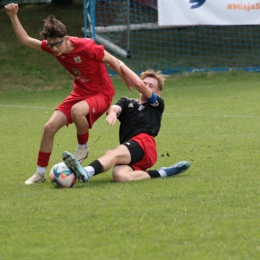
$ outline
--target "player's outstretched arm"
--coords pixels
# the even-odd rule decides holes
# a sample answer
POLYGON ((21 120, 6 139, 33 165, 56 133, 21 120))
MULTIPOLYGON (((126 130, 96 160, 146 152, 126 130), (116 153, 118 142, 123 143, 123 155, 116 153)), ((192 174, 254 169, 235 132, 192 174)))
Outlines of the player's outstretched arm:
POLYGON ((5 5, 5 10, 10 19, 15 33, 20 43, 26 46, 36 50, 41 50, 41 41, 30 37, 26 32, 22 26, 17 15, 19 7, 18 8, 18 4, 12 3, 5 5))
POLYGON ((127 76, 133 86, 141 93, 142 93, 145 98, 151 98, 152 94, 152 90, 144 84, 144 83, 137 74, 133 71, 125 64, 121 61, 119 61, 120 67, 121 70, 124 75, 127 76))
POLYGON ((129 80, 126 76, 127 75, 122 74, 118 61, 115 57, 106 51, 105 52, 105 56, 104 54, 103 62, 104 62, 108 63, 110 67, 111 67, 122 77, 126 84, 129 90, 132 92, 133 90, 131 86, 131 82, 129 80))

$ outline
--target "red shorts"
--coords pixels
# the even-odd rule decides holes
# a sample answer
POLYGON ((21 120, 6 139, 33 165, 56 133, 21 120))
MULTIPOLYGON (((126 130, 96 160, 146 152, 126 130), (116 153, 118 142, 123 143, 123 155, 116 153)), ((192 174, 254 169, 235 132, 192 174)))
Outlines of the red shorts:
POLYGON ((91 96, 79 96, 72 93, 55 109, 64 113, 66 116, 69 124, 73 123, 73 121, 71 115, 71 109, 73 105, 79 102, 84 100, 88 103, 89 107, 89 113, 86 117, 88 121, 89 125, 89 128, 93 128, 92 127, 95 121, 107 111, 110 106, 112 102, 113 97, 111 97, 101 94, 99 94, 91 96))
POLYGON ((154 137, 144 133, 140 133, 129 140, 133 140, 135 141, 140 145, 144 152, 144 157, 139 161, 131 165, 131 167, 135 170, 140 170, 145 171, 153 166, 157 160, 157 154, 156 143, 154 137))

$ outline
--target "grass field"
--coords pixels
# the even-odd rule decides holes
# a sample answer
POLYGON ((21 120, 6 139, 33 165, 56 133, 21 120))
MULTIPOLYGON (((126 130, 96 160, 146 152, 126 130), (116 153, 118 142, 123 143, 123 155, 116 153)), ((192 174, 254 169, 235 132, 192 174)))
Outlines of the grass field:
MULTIPOLYGON (((1 190, 0 259, 202 259, 259 259, 260 254, 259 231, 260 217, 259 198, 259 92, 259 74, 249 74, 229 73, 227 74, 188 75, 168 79, 163 95, 166 105, 162 126, 157 141, 160 156, 155 168, 165 165, 170 165, 180 160, 189 160, 192 166, 187 172, 175 177, 127 183, 113 183, 110 171, 94 178, 85 185, 77 183, 72 189, 55 189, 49 181, 33 186, 27 186, 22 183, 35 171, 35 164, 42 127, 51 115, 53 108, 69 93, 70 88, 35 91, 22 90, 0 94, 0 115, 2 127, 0 129, 1 190)), ((117 145, 117 137, 118 123, 114 128, 108 127, 102 117, 91 132, 90 143, 100 136, 100 140, 92 148, 88 162, 100 156, 104 151, 117 145)), ((75 127, 72 125, 57 134, 50 166, 61 160, 61 154, 65 149, 73 152, 76 146, 75 127)), ((117 92, 115 99, 123 95, 130 95, 123 84, 119 79, 113 78, 117 92)), ((136 92, 132 94, 138 97, 136 92)))
MULTIPOLYGON (((0 171, 1 175, 0 188, 0 260, 58 259, 125 260, 162 260, 166 259, 195 260, 256 260, 260 258, 260 248, 259 155, 260 125, 259 100, 260 74, 232 72, 233 73, 182 75, 168 78, 162 96, 165 100, 166 106, 161 129, 157 141, 159 158, 154 168, 171 165, 180 160, 188 160, 192 167, 186 172, 175 177, 127 183, 113 183, 110 172, 96 176, 86 184, 76 183, 72 189, 55 189, 48 180, 43 184, 27 186, 23 182, 36 171, 36 159, 43 127, 57 105, 70 93, 72 86, 72 77, 48 55, 29 50, 18 44, 4 10, 0 8, 0 123, 0 171)), ((82 21, 75 12, 82 11, 82 5, 77 1, 73 6, 58 7, 39 5, 37 9, 30 5, 22 7, 20 17, 24 26, 33 37, 38 37, 43 21, 38 17, 47 17, 47 13, 52 12, 68 25, 72 35, 80 36, 82 21)), ((105 117, 102 117, 90 132, 90 145, 101 135, 100 139, 91 149, 87 164, 118 144, 118 123, 112 128, 105 123, 105 117)), ((56 136, 54 148, 48 170, 54 164, 61 161, 61 154, 65 149, 73 153, 77 145, 75 127, 71 125, 61 130, 56 136)), ((138 97, 138 92, 129 93, 121 80, 115 77, 113 81, 116 89, 115 101, 123 95, 138 97)))

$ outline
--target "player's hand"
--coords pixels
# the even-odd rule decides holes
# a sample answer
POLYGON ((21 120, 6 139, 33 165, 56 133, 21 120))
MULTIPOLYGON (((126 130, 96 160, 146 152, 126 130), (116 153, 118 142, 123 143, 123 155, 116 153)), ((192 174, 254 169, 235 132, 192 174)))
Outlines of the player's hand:
POLYGON ((9 17, 13 17, 13 16, 17 15, 19 7, 18 8, 18 4, 12 3, 5 5, 5 10, 7 14, 9 17))
POLYGON ((117 117, 115 113, 109 113, 106 118, 107 123, 111 126, 114 126, 117 120, 117 117))

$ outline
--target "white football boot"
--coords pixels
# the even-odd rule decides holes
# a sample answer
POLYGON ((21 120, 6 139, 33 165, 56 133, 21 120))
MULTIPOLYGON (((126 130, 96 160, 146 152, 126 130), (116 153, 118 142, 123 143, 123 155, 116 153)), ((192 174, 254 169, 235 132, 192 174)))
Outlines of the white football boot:
POLYGON ((77 149, 74 154, 74 156, 78 161, 81 165, 82 163, 88 156, 88 149, 89 151, 88 147, 84 148, 77 148, 77 149))
POLYGON ((43 183, 46 179, 46 174, 44 173, 42 174, 38 172, 35 173, 35 174, 26 181, 25 182, 26 185, 30 185, 42 182, 43 183))

